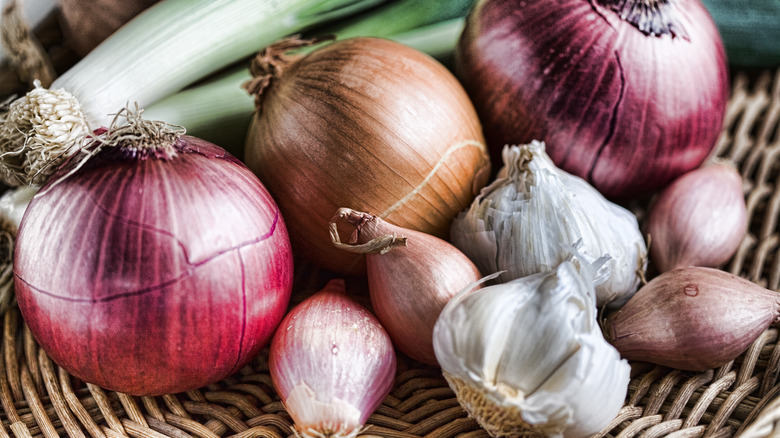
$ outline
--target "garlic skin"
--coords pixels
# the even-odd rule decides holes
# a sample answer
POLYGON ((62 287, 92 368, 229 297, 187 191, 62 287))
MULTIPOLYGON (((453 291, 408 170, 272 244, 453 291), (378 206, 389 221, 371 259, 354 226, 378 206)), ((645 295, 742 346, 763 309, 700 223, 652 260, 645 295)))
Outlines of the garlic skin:
POLYGON ((506 147, 503 152, 504 166, 499 172, 495 181, 483 189, 468 209, 457 216, 451 226, 451 242, 470 258, 484 274, 505 271, 498 279, 506 281, 553 269, 569 257, 571 246, 578 245, 581 258, 590 263, 607 254, 612 259, 601 268, 610 272, 608 280, 596 288, 596 306, 616 308, 624 304, 637 290, 647 265, 647 248, 635 215, 624 208, 609 201, 584 180, 557 168, 545 151, 544 142, 534 141, 527 145, 506 147))
POLYGON ((336 279, 330 281, 325 287, 293 308, 283 320, 273 338, 269 353, 269 369, 274 385, 295 425, 297 437, 355 437, 361 432, 368 418, 390 392, 395 378, 396 358, 390 338, 378 321, 368 310, 346 295, 344 280, 336 279))
POLYGON ((521 436, 584 437, 600 431, 612 421, 623 405, 630 378, 630 366, 604 338, 597 322, 593 297, 594 289, 588 265, 565 261, 554 270, 474 290, 466 290, 451 300, 442 312, 434 328, 434 348, 445 377, 467 411, 493 436, 521 436))

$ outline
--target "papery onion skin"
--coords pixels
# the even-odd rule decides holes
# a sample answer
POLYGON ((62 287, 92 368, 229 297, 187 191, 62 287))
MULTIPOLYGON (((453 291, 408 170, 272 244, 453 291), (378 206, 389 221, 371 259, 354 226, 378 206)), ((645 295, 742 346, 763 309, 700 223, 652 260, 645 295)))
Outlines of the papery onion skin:
POLYGON ((326 44, 304 58, 287 66, 279 77, 273 77, 261 96, 261 105, 252 121, 245 151, 246 164, 259 176, 277 201, 287 222, 295 254, 330 270, 343 273, 365 273, 364 257, 334 249, 328 235, 328 223, 334 211, 343 206, 371 212, 396 225, 446 238, 452 218, 470 203, 489 176, 489 161, 479 120, 463 88, 447 69, 428 55, 396 42, 375 38, 353 38, 326 44))
POLYGON ((625 306, 607 318, 605 326, 605 337, 628 360, 644 361, 683 370, 702 371, 719 367, 734 359, 746 350, 769 326, 780 318, 780 295, 745 279, 718 269, 702 267, 687 267, 668 271, 656 277, 639 290, 625 306))
POLYGON ((282 215, 258 179, 242 164, 219 147, 185 135, 174 144, 175 156, 169 159, 118 146, 104 149, 73 174, 62 179, 67 167, 54 176, 30 204, 19 229, 14 262, 15 288, 21 312, 35 338, 56 363, 83 381, 133 395, 156 395, 184 391, 204 386, 237 371, 267 345, 289 302, 292 284, 292 254, 282 215))
POLYGON ((650 256, 657 270, 661 272, 688 266, 721 267, 735 254, 747 231, 747 209, 742 187, 742 178, 733 165, 725 163, 713 163, 682 175, 662 191, 649 208, 647 220, 647 231, 651 239, 650 256))
POLYGON ((387 333, 373 314, 346 295, 345 280, 333 279, 324 288, 299 304, 288 313, 273 338, 269 353, 269 370, 275 387, 295 424, 297 434, 304 436, 355 436, 360 432, 370 416, 389 393, 394 383, 396 364, 395 350, 387 333))
MULTIPOLYGON (((507 144, 519 144, 538 139, 547 142, 549 154, 558 167, 585 179, 610 199, 626 200, 641 197, 663 187, 676 177, 700 165, 713 149, 720 133, 729 93, 729 83, 726 56, 717 29, 699 0, 683 0, 660 5, 680 24, 672 28, 676 35, 646 35, 603 4, 610 1, 480 0, 471 12, 457 49, 455 69, 477 108, 494 162, 499 162, 501 148, 507 144)), ((636 0, 627 4, 656 4, 656 1, 636 0)))

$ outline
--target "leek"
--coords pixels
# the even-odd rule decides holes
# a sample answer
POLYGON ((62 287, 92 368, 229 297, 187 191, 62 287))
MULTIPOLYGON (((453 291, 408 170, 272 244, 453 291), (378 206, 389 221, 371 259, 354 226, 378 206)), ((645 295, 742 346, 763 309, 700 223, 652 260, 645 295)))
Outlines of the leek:
MULTIPOLYGON (((189 134, 216 143, 238 157, 242 157, 244 138, 254 109, 253 98, 240 87, 250 76, 248 67, 242 66, 230 70, 210 80, 167 97, 145 108, 144 117, 184 126, 189 134)), ((358 36, 368 36, 389 38, 418 49, 444 62, 450 60, 464 24, 464 18, 475 0, 454 0, 446 3, 436 0, 403 0, 378 7, 330 26, 318 28, 309 33, 336 35, 340 39, 358 36)))
POLYGON ((363 10, 381 5, 385 0, 163 0, 138 15, 53 82, 49 90, 37 87, 27 95, 10 104, 0 115, 0 180, 12 186, 44 182, 58 165, 81 149, 84 139, 96 128, 110 125, 115 114, 133 102, 142 108, 250 55, 281 37, 353 15, 363 10))

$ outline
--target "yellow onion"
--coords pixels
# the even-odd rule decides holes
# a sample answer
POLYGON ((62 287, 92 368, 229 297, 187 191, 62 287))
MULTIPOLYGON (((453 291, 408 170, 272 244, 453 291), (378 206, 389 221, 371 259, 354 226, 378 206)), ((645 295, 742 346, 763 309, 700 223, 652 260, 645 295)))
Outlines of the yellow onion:
POLYGON ((287 221, 295 253, 337 273, 365 272, 364 257, 335 249, 328 234, 328 225, 333 212, 344 206, 370 212, 398 226, 446 238, 453 218, 470 203, 487 181, 490 166, 479 121, 472 105, 458 81, 443 65, 418 50, 384 39, 360 37, 329 43, 303 57, 292 58, 283 54, 296 45, 296 41, 285 40, 264 50, 253 62, 254 79, 245 86, 256 95, 257 110, 246 141, 245 156, 246 163, 261 179, 275 198, 287 221))

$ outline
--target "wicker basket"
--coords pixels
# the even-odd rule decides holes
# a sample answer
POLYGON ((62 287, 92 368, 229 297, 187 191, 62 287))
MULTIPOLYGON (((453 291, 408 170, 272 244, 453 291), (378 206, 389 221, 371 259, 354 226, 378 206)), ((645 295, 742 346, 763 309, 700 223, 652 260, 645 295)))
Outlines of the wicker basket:
MULTIPOLYGON (((265 351, 240 372, 216 384, 190 392, 156 397, 132 397, 80 382, 55 364, 36 344, 15 306, 2 315, 0 351, 0 437, 60 436, 83 437, 286 437, 294 434, 291 421, 271 384, 265 351)), ((615 421, 595 437, 634 436, 718 437, 740 435, 746 438, 780 436, 780 347, 777 328, 770 328, 740 357, 719 369, 696 373, 633 362, 632 377, 626 402, 615 421)), ((734 161, 742 174, 749 218, 749 231, 740 248, 725 269, 773 290, 780 289, 780 140, 780 71, 755 74, 735 73, 725 125, 714 155, 734 161)), ((487 433, 467 416, 437 368, 421 364, 400 355, 396 380, 392 392, 370 418, 364 436, 403 437, 488 437, 487 433)), ((304 263, 297 268, 294 303, 324 285, 322 273, 304 263)), ((634 208, 641 222, 644 205, 634 208)))

